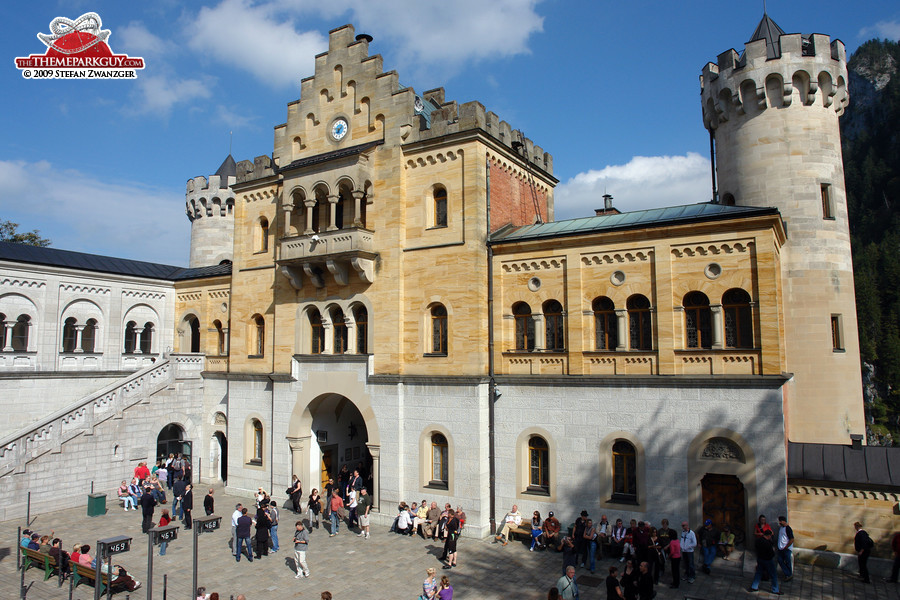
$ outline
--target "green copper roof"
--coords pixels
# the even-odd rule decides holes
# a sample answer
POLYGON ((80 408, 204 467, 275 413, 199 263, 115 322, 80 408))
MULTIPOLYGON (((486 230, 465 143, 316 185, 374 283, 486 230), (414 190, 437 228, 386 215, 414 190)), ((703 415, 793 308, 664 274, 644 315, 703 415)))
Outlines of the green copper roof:
POLYGON ((489 239, 492 244, 497 244, 535 239, 591 234, 628 229, 648 228, 715 220, 723 220, 753 216, 779 213, 775 208, 740 206, 727 206, 720 204, 701 203, 688 205, 653 209, 608 215, 588 217, 519 227, 504 228, 494 232, 489 239))

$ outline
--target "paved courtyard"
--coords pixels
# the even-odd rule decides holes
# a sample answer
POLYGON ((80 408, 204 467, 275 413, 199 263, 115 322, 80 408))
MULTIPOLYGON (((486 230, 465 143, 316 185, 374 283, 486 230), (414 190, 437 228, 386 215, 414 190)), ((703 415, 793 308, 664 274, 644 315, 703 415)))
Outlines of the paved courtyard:
MULTIPOLYGON (((340 534, 331 539, 324 528, 312 531, 308 561, 313 577, 295 581, 290 538, 295 518, 290 510, 282 509, 279 536, 283 543, 281 551, 259 561, 235 563, 230 551, 230 514, 235 503, 249 499, 227 495, 216 488, 216 513, 224 516, 222 530, 199 537, 199 584, 219 593, 223 600, 243 592, 249 600, 319 599, 321 591, 330 590, 335 600, 413 600, 420 592, 427 566, 438 567, 438 575, 449 574, 457 600, 543 599, 561 572, 561 555, 554 552, 529 552, 526 545, 512 542, 506 548, 487 540, 460 539, 459 567, 446 572, 440 569, 441 546, 418 538, 399 537, 382 527, 376 529, 367 541, 341 527, 340 534)), ((140 511, 124 512, 115 501, 109 501, 107 515, 88 519, 85 508, 64 510, 33 517, 31 528, 43 534, 53 529, 67 550, 77 541, 95 546, 98 539, 123 534, 135 538, 130 553, 118 555, 116 563, 124 565, 144 586, 129 596, 133 600, 146 599, 147 543, 140 530, 140 511)), ((784 598, 860 600, 900 599, 900 587, 881 581, 867 585, 838 570, 798 565, 793 581, 783 584, 784 598)), ((750 579, 737 565, 723 564, 711 577, 700 574, 692 586, 684 582, 679 591, 660 584, 657 599, 664 600, 754 598, 772 598, 765 583, 757 595, 746 592, 750 579)), ((163 599, 163 575, 168 575, 167 600, 191 600, 192 539, 184 530, 177 541, 170 543, 166 557, 155 556, 153 598, 163 599)), ((19 598, 20 580, 14 552, 16 530, 25 523, 12 521, 0 523, 0 600, 19 598)), ((24 576, 28 600, 68 599, 69 583, 58 589, 55 578, 44 583, 42 571, 31 567, 24 576)), ((585 569, 577 570, 582 600, 606 599, 603 578, 612 560, 600 560, 594 577, 585 569)), ((93 588, 84 583, 76 589, 73 598, 83 600, 93 599, 93 588)), ((120 591, 113 597, 124 600, 129 594, 120 591)), ((202 506, 203 489, 194 504, 202 506)))

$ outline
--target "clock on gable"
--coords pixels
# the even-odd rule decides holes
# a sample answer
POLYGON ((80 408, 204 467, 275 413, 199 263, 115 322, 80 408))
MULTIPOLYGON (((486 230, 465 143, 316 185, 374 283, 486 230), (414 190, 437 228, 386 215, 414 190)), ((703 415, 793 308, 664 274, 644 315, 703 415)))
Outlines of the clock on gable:
POLYGON ((336 141, 341 141, 345 137, 349 130, 349 126, 347 120, 341 117, 336 119, 332 122, 330 131, 332 138, 336 141))

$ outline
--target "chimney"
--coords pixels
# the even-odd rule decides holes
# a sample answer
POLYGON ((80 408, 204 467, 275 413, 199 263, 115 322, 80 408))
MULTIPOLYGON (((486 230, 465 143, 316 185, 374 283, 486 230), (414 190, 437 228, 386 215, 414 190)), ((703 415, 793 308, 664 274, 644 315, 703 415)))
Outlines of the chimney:
POLYGON ((617 214, 621 214, 619 210, 613 207, 613 202, 612 204, 613 197, 608 193, 603 195, 604 204, 604 208, 600 209, 595 209, 595 216, 601 216, 617 214))
POLYGON ((608 193, 603 195, 604 203, 604 211, 610 211, 613 207, 612 203, 613 197, 609 194, 608 193))
POLYGON ((851 448, 854 450, 862 450, 862 442, 863 436, 860 434, 850 434, 851 442, 851 448))

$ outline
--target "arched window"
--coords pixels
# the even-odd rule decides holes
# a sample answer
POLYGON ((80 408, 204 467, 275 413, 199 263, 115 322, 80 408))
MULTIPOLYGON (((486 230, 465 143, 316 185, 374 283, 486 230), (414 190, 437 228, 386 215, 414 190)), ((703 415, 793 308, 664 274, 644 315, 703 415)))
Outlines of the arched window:
POLYGON ((432 455, 432 465, 430 486, 441 487, 446 488, 448 483, 448 442, 445 436, 439 432, 434 432, 431 437, 432 455))
POLYGON ((6 347, 6 315, 0 312, 0 351, 6 347))
POLYGON ((598 297, 593 301, 592 306, 594 315, 595 333, 595 349, 600 350, 615 350, 617 346, 617 319, 613 302, 608 297, 598 297))
POLYGON ((546 349, 550 351, 563 351, 565 348, 565 337, 563 313, 562 305, 557 300, 548 300, 543 306, 546 330, 546 349))
POLYGON ((345 216, 349 212, 348 207, 353 206, 352 196, 351 198, 349 191, 345 189, 341 189, 338 198, 335 209, 335 221, 334 226, 338 229, 343 229, 345 216))
POLYGON ((325 337, 321 315, 317 309, 314 308, 309 311, 309 320, 311 331, 311 354, 320 354, 324 352, 325 348, 325 337))
POLYGON ((651 327, 650 304, 649 300, 643 295, 638 294, 630 297, 627 301, 626 305, 629 318, 629 326, 630 350, 652 350, 652 336, 651 327))
POLYGON ((526 303, 520 302, 513 305, 513 312, 515 323, 515 350, 533 351, 535 346, 535 326, 530 306, 526 303))
POLYGON ((612 501, 637 502, 636 479, 636 454, 634 446, 626 440, 617 440, 612 446, 613 486, 612 501))
POLYGON ((431 307, 431 354, 448 355, 448 318, 446 309, 442 304, 437 304, 431 307))
POLYGON ((258 233, 259 237, 258 242, 258 248, 260 252, 264 252, 268 251, 269 225, 268 220, 264 217, 260 217, 259 222, 259 229, 258 233))
POLYGON ((357 306, 353 311, 354 319, 356 326, 356 351, 360 354, 367 354, 368 328, 368 322, 367 309, 363 306, 357 306))
POLYGON ((261 423, 258 419, 254 419, 251 421, 252 437, 252 449, 250 461, 251 464, 262 465, 263 449, 263 428, 261 423))
POLYGON ((82 335, 82 350, 86 353, 94 353, 96 345, 97 321, 92 318, 86 322, 82 335))
POLYGON ((12 339, 11 344, 15 352, 26 352, 28 348, 30 322, 31 318, 27 315, 24 314, 19 316, 12 330, 12 339))
POLYGON ((265 319, 259 314, 253 316, 254 332, 254 348, 256 356, 263 356, 265 353, 265 319))
POLYGON ((154 326, 152 322, 147 322, 144 326, 141 337, 140 344, 141 353, 148 354, 152 353, 153 344, 154 326))
POLYGON ((70 317, 65 320, 63 328, 63 336, 62 351, 68 353, 74 352, 76 348, 76 342, 77 334, 76 325, 77 321, 74 317, 70 317))
POLYGON ((136 323, 133 321, 128 321, 125 327, 124 336, 124 353, 131 354, 135 352, 136 344, 136 336, 135 331, 136 323))
POLYGON ((448 197, 446 189, 442 187, 436 187, 433 192, 434 227, 446 227, 448 224, 448 203, 448 197))
POLYGON ((726 347, 737 348, 753 348, 752 316, 750 304, 751 298, 745 290, 737 288, 729 290, 724 294, 722 299, 724 315, 725 341, 726 347))
POLYGON ((683 300, 685 319, 685 344, 687 348, 712 348, 711 324, 711 314, 708 297, 701 292, 694 291, 687 294, 683 300))
POLYGON ((547 442, 542 437, 534 435, 529 438, 529 491, 536 491, 549 492, 550 479, 549 466, 549 448, 547 442))
POLYGON ((343 312, 340 308, 336 308, 331 311, 331 318, 333 325, 334 338, 333 345, 333 354, 342 354, 346 352, 348 347, 348 329, 345 321, 345 317, 343 312))
POLYGON ((224 328, 220 320, 215 320, 213 324, 216 331, 217 351, 217 354, 221 356, 226 354, 226 337, 224 328))
POLYGON ((190 352, 195 353, 200 353, 200 323, 198 317, 191 317, 189 320, 190 331, 191 335, 190 340, 190 352))

